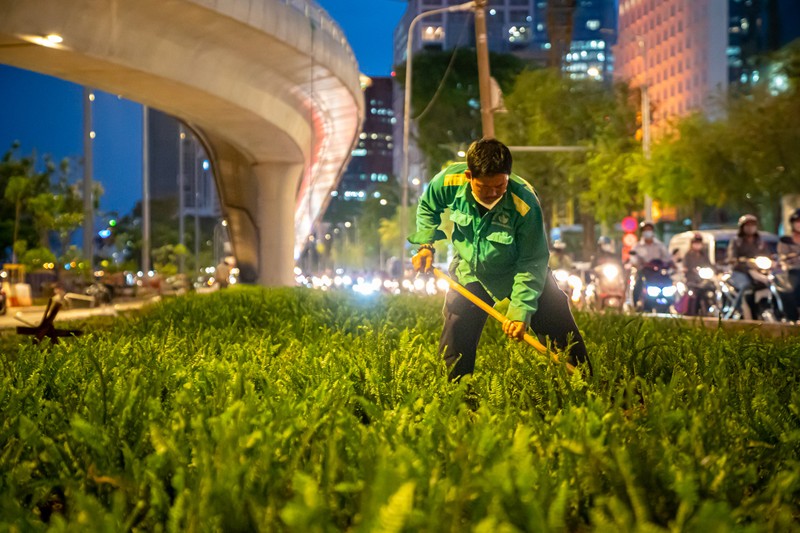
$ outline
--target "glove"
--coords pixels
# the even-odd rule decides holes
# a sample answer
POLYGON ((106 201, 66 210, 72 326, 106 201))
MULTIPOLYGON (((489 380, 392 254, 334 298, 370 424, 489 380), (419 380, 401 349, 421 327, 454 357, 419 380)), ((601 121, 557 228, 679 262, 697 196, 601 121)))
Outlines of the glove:
POLYGON ((412 257, 412 264, 414 271, 418 273, 420 272, 427 273, 431 271, 433 263, 434 253, 432 247, 424 246, 418 250, 417 254, 412 257))

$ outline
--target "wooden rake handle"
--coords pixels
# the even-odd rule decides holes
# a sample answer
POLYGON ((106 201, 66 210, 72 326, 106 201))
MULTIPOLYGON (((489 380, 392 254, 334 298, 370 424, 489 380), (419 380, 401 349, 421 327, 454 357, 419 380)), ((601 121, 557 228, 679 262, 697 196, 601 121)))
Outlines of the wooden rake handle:
MULTIPOLYGON (((437 268, 432 268, 435 277, 446 281, 451 288, 466 298, 485 312, 490 316, 502 324, 509 320, 507 317, 492 307, 476 296, 463 286, 454 280, 437 268)), ((523 340, 541 353, 545 355, 549 353, 556 364, 562 364, 557 354, 549 350, 532 335, 525 333, 523 340)), ((568 362, 564 362, 567 371, 571 374, 575 371, 575 367, 568 362)))

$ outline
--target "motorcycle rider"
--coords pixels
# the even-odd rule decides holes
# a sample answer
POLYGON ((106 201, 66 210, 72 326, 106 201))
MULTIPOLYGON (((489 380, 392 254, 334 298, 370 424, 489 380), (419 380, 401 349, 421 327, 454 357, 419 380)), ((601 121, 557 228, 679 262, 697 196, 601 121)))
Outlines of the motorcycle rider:
POLYGON ((618 263, 620 262, 619 255, 614 252, 613 244, 610 238, 606 236, 599 236, 597 243, 597 247, 595 255, 591 258, 591 264, 592 268, 609 262, 618 263))
POLYGON ((702 284, 703 281, 698 274, 698 269, 700 268, 713 266, 708 256, 706 246, 703 240, 703 236, 699 233, 695 233, 690 243, 690 248, 685 255, 683 259, 683 263, 686 270, 686 275, 687 285, 691 287, 695 287, 702 284))
POLYGON ((571 270, 573 267, 573 261, 567 252, 566 254, 566 244, 561 239, 557 239, 553 243, 548 265, 551 270, 557 270, 561 269, 566 270, 571 270))
POLYGON ((656 238, 654 232, 655 226, 652 221, 646 220, 640 223, 640 232, 641 237, 639 241, 631 250, 629 260, 631 265, 637 269, 633 292, 633 305, 636 306, 643 288, 644 276, 644 272, 642 267, 654 261, 660 261, 667 265, 671 263, 671 257, 665 244, 656 238))
MULTIPOLYGON (((730 282, 739 292, 737 304, 741 305, 741 295, 753 286, 752 279, 749 273, 750 268, 745 260, 740 262, 740 258, 747 259, 769 255, 769 251, 765 243, 760 237, 758 230, 758 218, 752 214, 745 214, 738 219, 738 234, 729 244, 727 256, 727 262, 733 266, 730 282)), ((755 311, 755 303, 753 294, 748 294, 747 303, 752 311, 755 311)))
MULTIPOLYGON (((705 267, 714 268, 708 256, 706 244, 704 243, 702 234, 698 232, 694 234, 690 243, 690 248, 684 256, 683 261, 685 272, 687 286, 696 293, 703 285, 705 281, 700 276, 698 270, 705 267)), ((696 297, 690 301, 687 314, 692 316, 697 314, 699 299, 696 297)))
POLYGON ((777 252, 782 255, 786 256, 785 260, 788 271, 788 278, 793 290, 793 297, 791 302, 784 301, 788 320, 798 321, 798 312, 797 305, 800 304, 800 207, 792 213, 789 220, 791 229, 791 234, 783 236, 778 243, 777 252), (795 306, 790 310, 791 304, 795 306))

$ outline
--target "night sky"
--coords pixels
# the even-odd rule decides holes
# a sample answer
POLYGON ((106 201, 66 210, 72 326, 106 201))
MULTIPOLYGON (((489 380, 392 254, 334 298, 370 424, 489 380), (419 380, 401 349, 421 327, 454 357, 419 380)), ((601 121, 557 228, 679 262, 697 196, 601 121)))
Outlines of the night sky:
MULTIPOLYGON (((49 154, 58 162, 65 157, 82 158, 82 87, 69 82, 0 64, 0 153, 5 153, 15 141, 19 141, 21 154, 28 155, 35 150, 38 155, 49 154)), ((141 105, 98 91, 93 107, 96 136, 94 143, 94 174, 105 190, 100 202, 101 213, 115 211, 119 214, 127 214, 141 198, 141 105)), ((363 73, 373 76, 388 76, 392 69, 392 46, 393 32, 406 7, 404 0, 317 0, 319 4, 339 23, 351 44, 363 73)))

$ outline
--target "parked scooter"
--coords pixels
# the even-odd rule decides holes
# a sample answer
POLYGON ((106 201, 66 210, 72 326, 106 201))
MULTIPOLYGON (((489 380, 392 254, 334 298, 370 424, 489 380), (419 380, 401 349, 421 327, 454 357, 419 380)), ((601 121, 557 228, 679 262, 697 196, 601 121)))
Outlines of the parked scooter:
POLYGON ((601 311, 608 309, 622 310, 625 296, 625 282, 621 264, 616 262, 608 262, 595 266, 590 273, 590 280, 585 292, 586 302, 590 309, 601 311))

